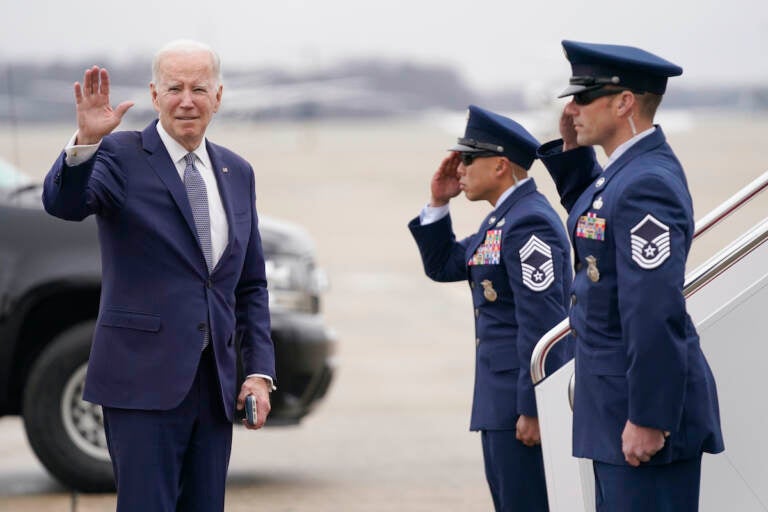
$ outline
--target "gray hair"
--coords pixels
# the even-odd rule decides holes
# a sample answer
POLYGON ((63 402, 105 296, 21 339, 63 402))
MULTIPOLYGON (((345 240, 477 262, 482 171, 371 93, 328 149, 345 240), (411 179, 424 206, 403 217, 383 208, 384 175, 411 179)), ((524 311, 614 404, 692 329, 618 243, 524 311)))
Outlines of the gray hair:
POLYGON ((213 75, 217 81, 217 85, 222 83, 221 64, 218 54, 209 46, 203 43, 197 41, 186 39, 178 39, 170 42, 163 46, 155 55, 152 62, 152 81, 157 85, 160 72, 160 62, 165 55, 171 53, 189 53, 206 52, 210 54, 213 75))

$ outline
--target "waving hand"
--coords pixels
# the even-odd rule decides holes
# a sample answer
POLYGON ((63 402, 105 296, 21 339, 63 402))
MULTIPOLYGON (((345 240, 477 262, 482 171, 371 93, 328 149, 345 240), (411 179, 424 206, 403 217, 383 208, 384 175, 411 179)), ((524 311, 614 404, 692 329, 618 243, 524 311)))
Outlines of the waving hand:
POLYGON ((74 85, 78 126, 77 144, 96 144, 106 135, 113 131, 120 123, 126 111, 133 106, 133 102, 127 101, 121 103, 114 109, 110 106, 109 91, 110 84, 109 75, 106 69, 95 66, 85 71, 82 86, 78 81, 74 85))

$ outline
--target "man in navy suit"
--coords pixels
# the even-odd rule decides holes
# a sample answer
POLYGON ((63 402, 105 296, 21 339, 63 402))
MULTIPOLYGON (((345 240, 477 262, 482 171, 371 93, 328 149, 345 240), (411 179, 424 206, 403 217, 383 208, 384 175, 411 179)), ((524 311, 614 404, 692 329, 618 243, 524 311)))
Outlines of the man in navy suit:
MULTIPOLYGON (((534 346, 545 333, 565 317, 571 277, 569 259, 570 247, 561 221, 527 172, 534 160, 538 141, 515 121, 475 106, 470 106, 465 133, 431 179, 431 201, 409 225, 420 251, 426 274, 437 282, 469 280, 474 308, 476 343, 475 384, 470 429, 481 433, 486 475, 496 510, 537 512, 548 510, 537 410, 530 372, 530 361, 534 346), (481 224, 477 233, 457 242, 453 231, 447 203, 462 191, 472 201, 487 200, 494 208, 481 224)), ((553 350, 548 360, 548 370, 553 371, 571 357, 570 342, 566 340, 553 350)))
POLYGON ((562 41, 573 71, 569 86, 561 96, 572 96, 564 111, 560 127, 563 138, 543 145, 538 152, 556 183, 564 207, 569 211, 568 228, 574 245, 576 274, 572 291, 570 321, 575 339, 576 380, 574 404, 573 455, 594 460, 597 511, 697 511, 702 452, 716 453, 724 450, 714 378, 699 345, 699 338, 686 310, 683 288, 686 261, 694 229, 692 203, 683 169, 653 118, 666 87, 668 77, 682 74, 681 67, 635 47, 562 41), (602 169, 595 161, 594 145, 602 146, 609 159, 602 169))
POLYGON ((43 202, 48 213, 75 222, 96 214, 102 259, 102 294, 83 398, 103 406, 105 429, 117 486, 119 511, 223 511, 225 482, 231 447, 233 410, 242 408, 247 394, 256 397, 258 420, 248 428, 261 428, 270 410, 269 392, 274 383, 274 348, 271 340, 266 276, 256 210, 254 176, 251 166, 236 154, 205 139, 206 128, 220 106, 222 91, 219 57, 207 46, 192 41, 176 41, 164 47, 155 55, 150 93, 159 118, 141 132, 113 132, 132 103, 126 102, 110 107, 108 72, 95 66, 85 72, 83 84, 74 84, 78 130, 44 180, 43 202), (238 391, 236 364, 238 344, 246 379, 238 391))

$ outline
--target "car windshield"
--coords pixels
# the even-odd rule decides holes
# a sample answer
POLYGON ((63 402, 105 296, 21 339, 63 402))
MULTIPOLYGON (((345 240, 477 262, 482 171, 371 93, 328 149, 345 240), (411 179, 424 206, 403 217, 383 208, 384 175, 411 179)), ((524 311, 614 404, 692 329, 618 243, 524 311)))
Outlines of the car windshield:
POLYGON ((27 185, 31 183, 30 178, 12 164, 1 158, 0 159, 0 187, 14 189, 18 187, 27 185))

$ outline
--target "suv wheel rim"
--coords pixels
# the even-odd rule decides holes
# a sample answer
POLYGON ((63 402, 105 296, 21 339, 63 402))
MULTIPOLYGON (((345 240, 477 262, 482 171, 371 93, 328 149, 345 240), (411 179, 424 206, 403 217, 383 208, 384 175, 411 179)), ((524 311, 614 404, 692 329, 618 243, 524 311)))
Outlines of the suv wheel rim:
POLYGON ((103 414, 100 406, 83 400, 82 396, 87 368, 87 363, 83 363, 69 378, 64 388, 61 401, 61 413, 65 430, 69 438, 81 451, 94 458, 108 462, 110 460, 103 425, 103 414))

